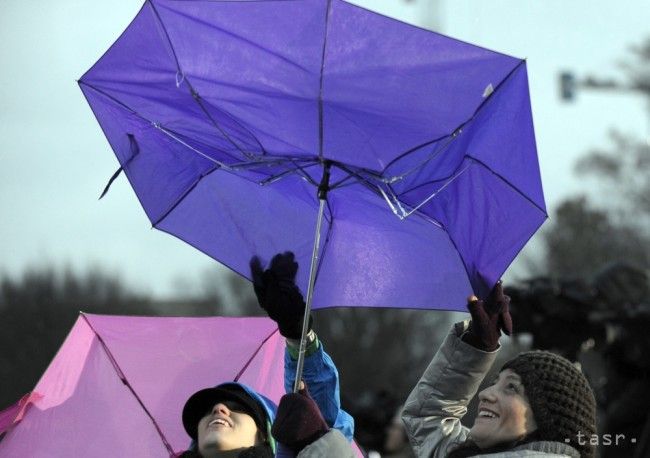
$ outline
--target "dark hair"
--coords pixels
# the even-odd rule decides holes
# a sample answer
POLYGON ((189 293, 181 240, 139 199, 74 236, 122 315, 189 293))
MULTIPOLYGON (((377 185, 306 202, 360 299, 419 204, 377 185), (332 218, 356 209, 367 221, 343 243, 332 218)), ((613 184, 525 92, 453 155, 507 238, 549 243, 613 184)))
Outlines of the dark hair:
MULTIPOLYGON (((238 458, 273 458, 275 456, 271 447, 268 443, 258 445, 244 449, 238 454, 238 458)), ((193 450, 187 450, 181 454, 179 458, 202 458, 201 454, 197 451, 193 450)))
POLYGON ((179 457, 180 458, 201 458, 201 456, 197 451, 191 450, 186 450, 186 451, 182 453, 179 457))

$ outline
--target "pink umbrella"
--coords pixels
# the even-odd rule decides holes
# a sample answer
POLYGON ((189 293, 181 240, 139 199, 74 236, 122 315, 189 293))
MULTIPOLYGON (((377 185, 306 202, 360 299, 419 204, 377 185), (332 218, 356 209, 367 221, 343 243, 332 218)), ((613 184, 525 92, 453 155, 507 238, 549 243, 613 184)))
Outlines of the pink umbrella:
POLYGON ((81 314, 60 350, 32 392, 15 405, 0 413, 0 433, 7 432, 0 442, 0 456, 24 457, 61 456, 113 457, 118 456, 157 457, 172 456, 186 449, 190 442, 181 423, 182 407, 189 396, 199 389, 227 381, 241 381, 277 402, 284 393, 283 378, 284 342, 274 322, 266 318, 177 318, 106 316, 81 314))

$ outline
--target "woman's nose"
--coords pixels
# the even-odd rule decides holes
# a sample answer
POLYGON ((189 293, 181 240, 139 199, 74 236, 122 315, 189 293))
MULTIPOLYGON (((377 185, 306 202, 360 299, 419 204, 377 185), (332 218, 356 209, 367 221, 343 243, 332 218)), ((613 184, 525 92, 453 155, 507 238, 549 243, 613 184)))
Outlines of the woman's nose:
POLYGON ((218 403, 216 404, 215 404, 212 410, 213 415, 214 414, 221 414, 229 416, 230 415, 230 411, 226 405, 222 403, 218 403))
POLYGON ((494 386, 490 386, 479 392, 478 397, 480 401, 495 402, 496 398, 494 392, 494 386))

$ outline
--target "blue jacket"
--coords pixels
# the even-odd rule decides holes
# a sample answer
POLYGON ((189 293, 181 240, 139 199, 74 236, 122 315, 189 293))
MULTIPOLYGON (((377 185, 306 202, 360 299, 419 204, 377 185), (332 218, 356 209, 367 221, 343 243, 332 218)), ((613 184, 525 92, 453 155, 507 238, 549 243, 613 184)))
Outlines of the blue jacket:
MULTIPOLYGON (((339 374, 332 359, 324 350, 322 342, 318 342, 318 350, 305 358, 302 377, 305 382, 312 397, 320 409, 327 424, 331 427, 337 429, 351 442, 354 434, 354 421, 351 415, 341 408, 340 401, 339 374)), ((296 375, 297 361, 293 359, 288 350, 285 350, 284 375, 286 392, 291 392, 296 375)))
MULTIPOLYGON (((305 358, 302 377, 308 387, 310 394, 319 407, 327 424, 331 427, 340 431, 348 442, 352 442, 354 431, 354 421, 351 415, 342 409, 340 403, 340 393, 338 372, 331 357, 324 351, 322 343, 318 342, 318 348, 311 354, 305 358)), ((235 384, 240 386, 262 405, 267 415, 267 434, 278 458, 293 457, 293 453, 283 446, 274 442, 270 433, 270 428, 275 418, 277 407, 273 402, 246 385, 236 382, 227 382, 222 385, 235 384)), ((323 451, 317 448, 330 451, 339 450, 338 454, 345 456, 342 452, 352 454, 351 450, 346 449, 341 445, 345 442, 342 438, 336 449, 333 444, 337 444, 336 438, 329 434, 313 446, 314 450, 305 450, 304 456, 322 456, 323 451)), ((284 380, 286 393, 292 391, 297 369, 297 361, 291 357, 288 348, 285 352, 284 371, 284 380)), ((189 450, 196 451, 196 443, 192 441, 189 450)))

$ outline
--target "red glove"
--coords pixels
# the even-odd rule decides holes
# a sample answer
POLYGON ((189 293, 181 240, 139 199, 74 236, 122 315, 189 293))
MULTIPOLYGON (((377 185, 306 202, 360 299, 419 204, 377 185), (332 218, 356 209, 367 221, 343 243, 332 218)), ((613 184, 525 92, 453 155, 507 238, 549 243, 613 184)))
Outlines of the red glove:
POLYGON ((303 381, 303 388, 297 393, 286 394, 281 398, 276 417, 272 427, 272 435, 279 442, 288 447, 297 455, 305 447, 318 439, 328 432, 330 428, 325 421, 316 403, 310 396, 306 386, 303 381))
POLYGON ((512 320, 509 310, 510 297, 504 294, 501 280, 495 286, 485 301, 480 300, 474 296, 468 298, 468 306, 472 319, 467 333, 463 335, 463 340, 474 347, 484 351, 493 351, 497 349, 502 330, 507 335, 511 335, 512 331, 512 320))

